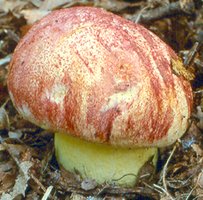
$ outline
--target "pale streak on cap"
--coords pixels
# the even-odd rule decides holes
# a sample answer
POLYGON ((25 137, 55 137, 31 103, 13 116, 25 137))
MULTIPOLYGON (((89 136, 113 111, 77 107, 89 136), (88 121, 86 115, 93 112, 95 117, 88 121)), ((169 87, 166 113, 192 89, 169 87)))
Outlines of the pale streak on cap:
POLYGON ((124 146, 161 146, 170 145, 183 135, 187 128, 191 112, 192 98, 192 90, 189 82, 182 76, 173 73, 171 63, 181 62, 173 50, 151 32, 141 26, 98 8, 82 7, 74 7, 53 12, 35 24, 27 34, 19 43, 15 51, 9 68, 8 81, 8 87, 11 98, 18 111, 28 120, 44 128, 71 134, 89 141, 124 146))

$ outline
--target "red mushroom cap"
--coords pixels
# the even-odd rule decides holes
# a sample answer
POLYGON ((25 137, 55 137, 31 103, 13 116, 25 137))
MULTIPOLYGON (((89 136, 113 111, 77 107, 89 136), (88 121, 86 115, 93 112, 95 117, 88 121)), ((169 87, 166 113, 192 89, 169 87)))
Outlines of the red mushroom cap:
POLYGON ((46 129, 68 133, 90 141, 125 146, 162 146, 171 144, 185 132, 191 112, 192 98, 192 92, 190 84, 183 76, 173 73, 172 63, 182 65, 174 51, 150 31, 141 26, 98 8, 84 7, 76 7, 54 11, 35 24, 19 43, 15 51, 10 65, 8 79, 8 87, 11 98, 18 111, 28 120, 46 129))

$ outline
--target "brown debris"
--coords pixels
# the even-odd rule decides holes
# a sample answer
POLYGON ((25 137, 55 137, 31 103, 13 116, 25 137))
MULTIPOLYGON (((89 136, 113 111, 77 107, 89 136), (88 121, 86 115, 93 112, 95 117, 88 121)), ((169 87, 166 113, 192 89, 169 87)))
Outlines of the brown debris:
POLYGON ((181 61, 179 60, 171 60, 172 68, 172 69, 175 75, 176 74, 178 76, 183 76, 186 80, 190 81, 194 79, 195 78, 193 73, 192 73, 184 67, 181 61))
POLYGON ((178 2, 173 2, 151 10, 146 9, 141 13, 136 14, 129 17, 129 19, 135 22, 144 23, 148 23, 157 20, 165 18, 172 17, 179 15, 190 15, 194 13, 194 5, 193 1, 189 1, 185 2, 181 1, 176 1, 178 2), (139 17, 139 21, 138 19, 139 17))

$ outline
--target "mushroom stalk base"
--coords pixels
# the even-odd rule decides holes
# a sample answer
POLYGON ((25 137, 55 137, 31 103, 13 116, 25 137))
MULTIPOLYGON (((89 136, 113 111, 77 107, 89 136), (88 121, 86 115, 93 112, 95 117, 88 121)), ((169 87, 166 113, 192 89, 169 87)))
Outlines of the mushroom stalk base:
POLYGON ((56 133, 55 136, 55 144, 56 156, 59 163, 61 165, 67 170, 71 172, 78 171, 82 178, 88 178, 96 180, 96 182, 100 184, 106 182, 110 183, 114 183, 121 186, 134 186, 136 182, 136 179, 140 170, 146 162, 152 159, 153 164, 156 165, 157 157, 157 148, 128 148, 116 147, 105 144, 97 144, 89 142, 70 136, 66 134, 56 133))

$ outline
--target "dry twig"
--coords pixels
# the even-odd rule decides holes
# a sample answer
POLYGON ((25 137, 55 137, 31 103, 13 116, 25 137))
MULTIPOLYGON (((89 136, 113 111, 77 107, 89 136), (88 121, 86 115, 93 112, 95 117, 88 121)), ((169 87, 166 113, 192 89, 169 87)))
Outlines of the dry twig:
POLYGON ((186 67, 190 66, 192 62, 193 62, 198 50, 200 47, 200 46, 199 42, 195 42, 193 46, 188 53, 184 61, 184 64, 186 67))
POLYGON ((170 194, 167 188, 166 177, 168 165, 177 147, 176 146, 175 144, 170 155, 167 160, 167 161, 164 166, 163 170, 163 174, 162 178, 164 190, 167 196, 172 200, 174 200, 173 196, 170 194))
POLYGON ((49 186, 46 191, 42 198, 42 200, 47 200, 51 195, 52 189, 53 191, 53 186, 49 186))
POLYGON ((176 2, 174 2, 167 5, 150 10, 146 10, 140 14, 141 13, 136 13, 136 14, 129 17, 128 17, 130 20, 135 22, 139 17, 139 23, 147 23, 164 18, 173 17, 179 15, 190 15, 194 14, 194 4, 192 1, 188 3, 187 4, 187 10, 182 7, 180 2, 178 1, 176 2))

